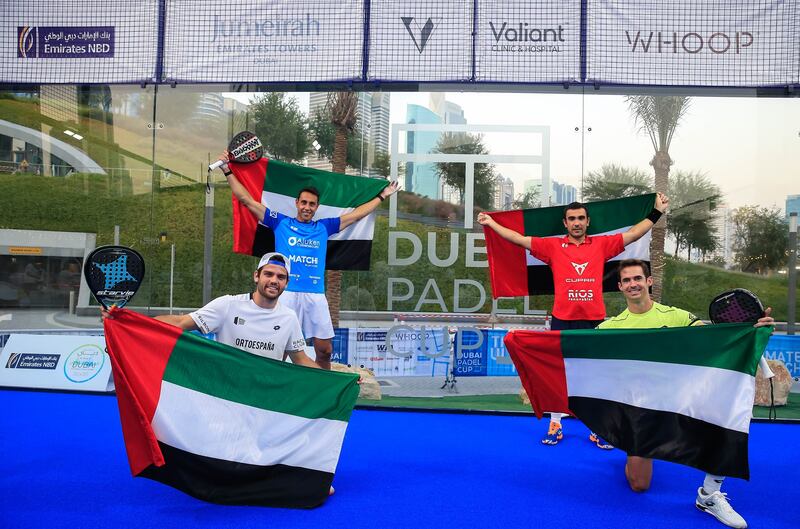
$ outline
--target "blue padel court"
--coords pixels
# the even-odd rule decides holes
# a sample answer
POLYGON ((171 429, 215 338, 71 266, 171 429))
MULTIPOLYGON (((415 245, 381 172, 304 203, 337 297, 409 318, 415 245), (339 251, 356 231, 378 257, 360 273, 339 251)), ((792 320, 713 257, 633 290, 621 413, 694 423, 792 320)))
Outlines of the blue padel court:
MULTIPOLYGON (((2 471, 0 475, 0 527, 7 528, 232 528, 304 528, 341 527, 420 528, 434 527, 467 528, 505 527, 544 528, 724 528, 715 518, 694 508, 694 497, 704 475, 701 471, 671 463, 655 462, 652 489, 643 495, 630 492, 623 474, 625 454, 618 450, 602 451, 587 440, 588 430, 576 420, 565 420, 565 439, 555 448, 539 444, 546 424, 532 417, 355 410, 349 426, 334 483, 337 493, 323 506, 313 510, 221 506, 202 502, 164 485, 130 475, 114 396, 0 390, 2 471)), ((723 487, 733 506, 753 528, 798 528, 800 513, 795 501, 800 494, 798 442, 800 425, 761 422, 751 424, 750 455, 751 482, 728 478, 723 487)))

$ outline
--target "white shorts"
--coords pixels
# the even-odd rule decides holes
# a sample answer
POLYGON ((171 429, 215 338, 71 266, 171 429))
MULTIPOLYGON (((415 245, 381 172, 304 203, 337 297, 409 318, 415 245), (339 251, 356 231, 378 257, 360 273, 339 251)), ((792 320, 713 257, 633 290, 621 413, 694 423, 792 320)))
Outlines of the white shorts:
POLYGON ((295 311, 301 324, 302 330, 306 339, 312 338, 329 339, 334 338, 334 332, 327 300, 323 293, 314 293, 296 292, 287 290, 279 297, 279 302, 285 306, 295 311))

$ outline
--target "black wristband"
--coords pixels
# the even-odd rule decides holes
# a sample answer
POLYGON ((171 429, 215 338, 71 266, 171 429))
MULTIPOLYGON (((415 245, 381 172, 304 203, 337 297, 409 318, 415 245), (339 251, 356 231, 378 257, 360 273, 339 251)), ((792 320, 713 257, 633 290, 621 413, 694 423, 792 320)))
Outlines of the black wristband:
POLYGON ((222 168, 223 173, 226 177, 231 175, 232 173, 233 172, 229 169, 225 167, 222 168))
POLYGON ((377 196, 381 202, 385 201, 385 198, 379 193, 377 196))
POLYGON ((653 208, 650 213, 646 216, 646 220, 647 219, 654 223, 653 224, 657 223, 663 214, 662 212, 654 208, 653 208))

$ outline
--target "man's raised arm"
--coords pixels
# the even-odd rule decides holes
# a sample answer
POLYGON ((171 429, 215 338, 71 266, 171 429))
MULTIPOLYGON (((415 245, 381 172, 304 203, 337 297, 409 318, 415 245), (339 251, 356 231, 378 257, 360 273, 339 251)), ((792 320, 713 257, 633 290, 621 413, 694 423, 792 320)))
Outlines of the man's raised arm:
POLYGON ((398 182, 394 181, 387 186, 374 198, 362 204, 350 212, 340 216, 340 230, 343 230, 350 225, 374 211, 380 204, 380 203, 393 194, 398 190, 398 182))
POLYGON ((623 244, 626 246, 636 241, 646 234, 651 229, 668 207, 669 202, 669 198, 665 195, 661 193, 657 193, 654 207, 650 214, 644 219, 633 226, 628 230, 622 234, 623 240, 623 244))
POLYGON ((233 174, 228 165, 228 153, 226 150, 220 158, 224 163, 220 168, 225 176, 235 198, 244 205, 259 222, 263 221, 266 211, 266 206, 252 197, 244 186, 233 174))
POLYGON ((484 212, 478 214, 477 220, 481 225, 488 226, 496 232, 503 238, 517 245, 530 250, 531 248, 531 237, 523 235, 515 231, 501 225, 494 220, 491 216, 484 212))

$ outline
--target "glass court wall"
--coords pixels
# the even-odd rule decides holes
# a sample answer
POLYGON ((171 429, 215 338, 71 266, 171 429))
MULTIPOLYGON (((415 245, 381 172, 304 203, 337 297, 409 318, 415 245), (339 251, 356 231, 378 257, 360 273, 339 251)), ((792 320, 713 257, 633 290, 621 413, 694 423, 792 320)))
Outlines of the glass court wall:
MULTIPOLYGON (((667 224, 662 301, 705 317, 710 298, 728 288, 745 287, 758 293, 779 321, 787 319, 787 216, 800 202, 800 104, 796 98, 761 98, 745 91, 725 93, 655 90, 628 92, 574 88, 525 93, 424 91, 413 92, 358 92, 358 120, 348 139, 347 173, 378 178, 399 178, 403 190, 378 210, 369 271, 343 272, 340 288, 329 289, 328 298, 339 307, 337 344, 357 363, 352 342, 363 329, 406 325, 413 330, 437 328, 434 346, 445 339, 442 326, 493 329, 543 325, 553 299, 548 296, 492 300, 482 229, 475 221, 476 212, 560 205, 576 200, 591 201, 652 192, 659 161, 642 112, 643 105, 668 97, 678 106, 669 140, 667 172, 671 209, 667 224)), ((12 311, 68 312, 71 302, 83 314, 76 274, 82 263, 81 243, 65 244, 72 233, 102 245, 118 241, 143 253, 149 272, 132 305, 150 314, 170 309, 184 313, 219 295, 249 291, 256 258, 232 253, 231 194, 220 172, 208 176, 206 169, 238 130, 254 130, 262 139, 273 157, 330 171, 333 136, 328 101, 336 92, 234 93, 231 86, 41 86, 37 89, 0 94, 0 234, 0 307, 12 311), (211 259, 210 276, 203 277, 205 259, 211 259)), ((422 370, 404 364, 382 374, 438 374, 436 365, 422 370)), ((605 295, 609 315, 625 307, 620 293, 605 295)), ((376 344, 366 344, 362 354, 380 354, 376 344)))

